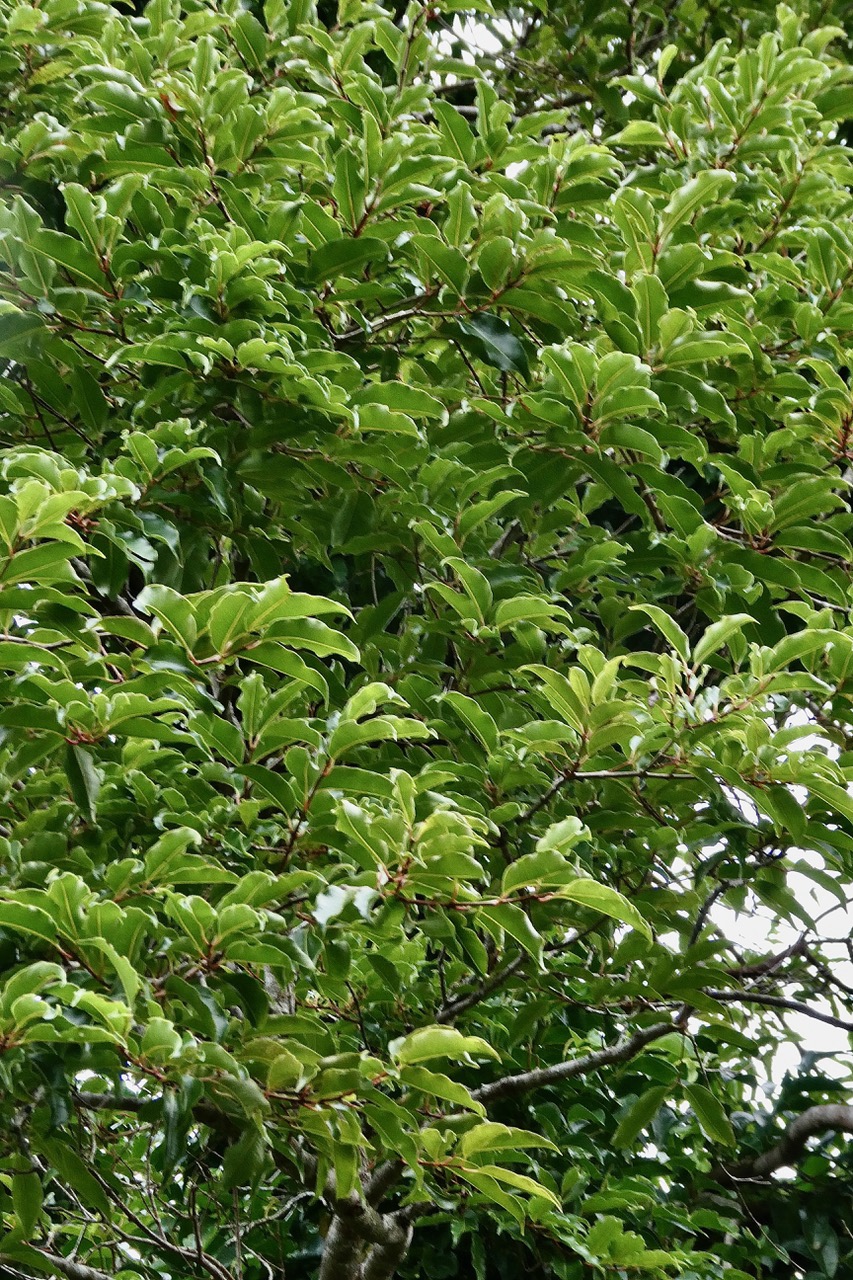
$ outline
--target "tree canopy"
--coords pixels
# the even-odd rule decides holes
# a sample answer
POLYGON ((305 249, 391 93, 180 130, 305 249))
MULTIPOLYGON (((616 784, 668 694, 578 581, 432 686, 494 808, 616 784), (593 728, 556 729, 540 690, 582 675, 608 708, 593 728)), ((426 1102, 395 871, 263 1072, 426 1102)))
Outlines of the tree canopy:
POLYGON ((853 1032, 853 992, 839 966, 838 914, 853 886, 851 535, 853 301, 851 4, 564 3, 152 0, 143 7, 88 0, 1 0, 0 214, 0 1274, 89 1280, 508 1280, 512 1277, 830 1278, 853 1270, 852 1063, 819 1052, 821 1027, 853 1032))

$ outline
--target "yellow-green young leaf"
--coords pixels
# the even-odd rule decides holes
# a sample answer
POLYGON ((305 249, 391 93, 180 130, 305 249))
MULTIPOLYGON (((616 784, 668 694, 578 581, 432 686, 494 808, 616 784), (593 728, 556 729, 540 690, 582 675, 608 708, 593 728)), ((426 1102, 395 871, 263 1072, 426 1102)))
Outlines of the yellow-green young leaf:
MULTIPOLYGON (((758 1134, 755 1082, 800 1028, 790 1008, 716 998, 745 967, 756 1001, 792 975, 819 1054, 837 910, 853 897, 853 626, 851 622, 853 385, 852 0, 697 5, 531 0, 266 0, 214 3, 12 0, 0 20, 3 108, 0 231, 0 1125, 9 1135, 0 1172, 1 1271, 135 1269, 148 1280, 184 1280, 203 1263, 255 1280, 264 1271, 389 1271, 361 1195, 372 1181, 378 1212, 435 1202, 391 1260, 400 1276, 431 1276, 452 1254, 468 1280, 532 1273, 705 1274, 722 1257, 731 1280, 756 1271, 756 1242, 707 1191, 707 1169, 736 1151, 750 1197, 763 1191, 746 1166, 773 1146, 772 1135, 731 1148, 726 1112, 758 1134), (770 975, 737 944, 756 901, 782 952, 807 928, 809 957, 794 952, 770 975), (37 1215, 24 1194, 37 1172, 46 1196, 37 1215), (537 1183, 564 1190, 566 1217, 537 1183)), ((853 1244, 844 1217, 853 1177, 842 1161, 802 1160, 792 1171, 790 1204, 811 1198, 815 1213, 774 1215, 773 1248, 824 1280, 853 1277, 853 1244)), ((767 1107, 790 1120, 820 1098, 770 1082, 767 1107)), ((853 1023, 853 995, 834 983, 831 1013, 853 1023)))
POLYGON ((500 1056, 485 1040, 476 1036, 466 1036, 454 1028, 439 1026, 432 1026, 418 1029, 406 1036, 393 1041, 388 1045, 391 1056, 404 1067, 437 1058, 446 1058, 459 1062, 468 1062, 475 1057, 487 1057, 496 1059, 500 1056))
POLYGON ((563 852, 571 848, 580 840, 589 835, 589 831, 577 817, 569 816, 549 826, 542 836, 537 840, 536 847, 537 852, 557 851, 563 852))
POLYGON ((542 1148, 558 1152, 558 1146, 547 1138, 532 1131, 514 1128, 495 1122, 485 1122, 472 1128, 460 1138, 457 1148, 460 1155, 465 1158, 488 1151, 518 1151, 534 1148, 542 1148))
POLYGON ((561 1208, 559 1199, 554 1192, 538 1183, 533 1179, 525 1175, 494 1165, 481 1165, 477 1170, 480 1175, 493 1178, 497 1181, 505 1184, 531 1197, 544 1199, 557 1209, 561 1208))

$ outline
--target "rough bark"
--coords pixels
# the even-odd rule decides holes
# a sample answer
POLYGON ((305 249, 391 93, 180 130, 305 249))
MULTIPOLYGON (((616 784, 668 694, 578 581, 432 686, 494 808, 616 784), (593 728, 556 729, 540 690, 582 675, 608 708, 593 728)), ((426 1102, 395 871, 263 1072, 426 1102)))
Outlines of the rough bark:
POLYGON ((411 1235, 411 1228, 406 1224, 400 1224, 391 1216, 381 1215, 370 1205, 356 1196, 336 1202, 333 1218, 326 1238, 318 1280, 359 1280, 363 1276, 362 1263, 367 1245, 373 1246, 367 1257, 366 1266, 374 1258, 378 1259, 377 1266, 385 1265, 386 1270, 376 1269, 369 1273, 371 1280, 390 1277, 406 1253, 411 1235))

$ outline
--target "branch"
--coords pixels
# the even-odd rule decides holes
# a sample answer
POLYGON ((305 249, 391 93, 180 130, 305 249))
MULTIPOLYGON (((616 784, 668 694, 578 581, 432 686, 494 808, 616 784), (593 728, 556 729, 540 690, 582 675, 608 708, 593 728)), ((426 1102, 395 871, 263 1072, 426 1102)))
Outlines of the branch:
POLYGON ((766 957, 762 960, 728 969, 727 973, 733 978, 754 979, 766 976, 773 972, 787 959, 798 958, 816 959, 811 957, 806 945, 806 935, 803 934, 790 946, 782 951, 766 957))
POLYGON ((783 1167, 793 1166, 803 1153, 808 1139, 819 1133, 830 1131, 853 1134, 853 1106, 838 1104, 823 1104, 809 1108, 793 1121, 778 1142, 764 1154, 729 1168, 723 1168, 716 1171, 717 1177, 726 1176, 732 1178, 759 1178, 764 1177, 783 1167))
MULTIPOLYGON (((531 959, 528 953, 521 952, 502 968, 497 970, 465 994, 461 994, 445 1001, 436 1013, 435 1019, 438 1024, 449 1022, 480 1003, 506 982, 531 959)), ((560 943, 550 945, 545 949, 551 953, 564 951, 599 926, 597 923, 583 930, 571 930, 560 943)), ((599 923, 607 917, 598 917, 599 923)))
POLYGON ((407 1253, 413 1234, 413 1227, 409 1224, 400 1228, 397 1240, 381 1245, 374 1245, 370 1251, 362 1269, 360 1280, 391 1280, 407 1253))
MULTIPOLYGON (((138 1113, 144 1106, 161 1100, 160 1095, 115 1095, 115 1094, 74 1091, 72 1097, 75 1104, 88 1110, 128 1113, 138 1113)), ((202 1101, 192 1107, 193 1119, 227 1137, 232 1138, 239 1133, 239 1127, 212 1104, 202 1101)))
POLYGON ((69 1258, 51 1253, 38 1247, 37 1252, 54 1270, 70 1280, 111 1280, 110 1276, 106 1273, 90 1267, 69 1258))
POLYGON ((365 1243, 373 1244, 374 1248, 368 1256, 368 1265, 374 1256, 384 1264, 393 1258, 393 1266, 388 1271, 376 1270, 369 1272, 369 1280, 381 1280, 390 1275, 405 1255, 412 1231, 408 1224, 402 1226, 389 1215, 381 1215, 372 1206, 354 1194, 336 1202, 332 1222, 326 1237, 318 1280, 353 1280, 362 1274, 360 1265, 365 1243))
POLYGON ((757 1004, 797 1012, 853 1034, 853 1022, 838 1017, 815 1009, 803 1002, 780 996, 749 991, 726 991, 711 989, 703 989, 705 995, 720 1002, 735 1003, 740 1002, 757 1004))
POLYGON ((644 769, 632 769, 578 771, 571 769, 557 776, 547 790, 525 810, 513 820, 520 822, 528 821, 545 806, 565 786, 571 782, 580 782, 596 780, 618 780, 646 779, 670 781, 683 780, 696 781, 695 775, 687 772, 644 769))
POLYGON ((682 1030, 691 1011, 687 1006, 681 1009, 673 1020, 655 1024, 639 1031, 609 1047, 569 1061, 503 1078, 472 1091, 471 1096, 477 1101, 488 1104, 496 1100, 528 1092, 534 1089, 588 1074, 604 1066, 626 1062, 644 1050, 649 1044, 671 1032, 682 1030))
POLYGON ((468 993, 446 1001, 436 1013, 435 1020, 439 1024, 450 1022, 463 1013, 483 1000, 507 981, 530 957, 525 953, 519 953, 514 959, 496 971, 468 993))
POLYGON ((367 1181, 365 1187, 365 1197, 370 1205, 377 1206, 396 1183, 401 1172, 404 1167, 403 1161, 399 1159, 390 1159, 378 1165, 367 1181))

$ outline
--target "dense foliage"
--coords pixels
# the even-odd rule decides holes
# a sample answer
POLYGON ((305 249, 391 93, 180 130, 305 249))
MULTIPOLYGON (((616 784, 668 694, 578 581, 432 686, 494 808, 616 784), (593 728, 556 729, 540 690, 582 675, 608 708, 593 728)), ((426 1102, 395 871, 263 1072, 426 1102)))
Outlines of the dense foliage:
POLYGON ((392 4, 154 0, 135 11, 94 0, 1 0, 0 533, 0 1273, 88 1280, 360 1280, 658 1275, 700 1279, 851 1275, 850 1062, 804 1052, 798 1075, 773 1067, 805 1021, 853 1031, 853 993, 838 974, 836 944, 800 888, 809 879, 828 903, 846 903, 853 882, 851 540, 853 281, 850 6, 566 4, 392 4), (759 913, 752 952, 720 925, 759 913))

